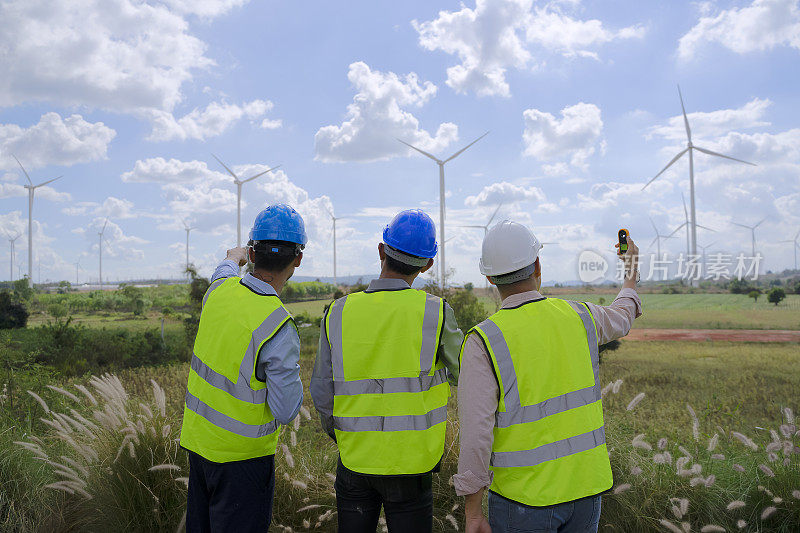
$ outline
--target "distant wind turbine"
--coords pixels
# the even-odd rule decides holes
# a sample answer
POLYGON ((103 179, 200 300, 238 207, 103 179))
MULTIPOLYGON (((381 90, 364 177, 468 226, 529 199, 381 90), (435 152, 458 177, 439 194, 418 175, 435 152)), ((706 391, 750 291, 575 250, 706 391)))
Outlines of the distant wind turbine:
POLYGON ((104 232, 107 225, 108 219, 107 217, 101 230, 98 234, 99 240, 99 249, 98 247, 99 254, 99 282, 100 290, 102 291, 103 282, 102 273, 102 245, 104 232))
POLYGON ((337 266, 337 247, 336 228, 336 224, 337 220, 340 220, 346 217, 335 217, 331 211, 326 209, 332 221, 332 229, 333 251, 333 273, 334 285, 338 287, 337 266))
POLYGON ((458 226, 463 228, 484 229, 484 237, 488 232, 488 230, 491 224, 498 212, 501 207, 502 207, 503 203, 501 202, 494 211, 489 219, 485 225, 464 225, 458 226))
POLYGON ((53 182, 61 178, 62 175, 34 186, 29 175, 15 155, 13 156, 22 170, 29 183, 29 184, 23 186, 28 190, 28 205, 29 209, 28 232, 28 278, 30 286, 33 286, 33 279, 32 272, 33 261, 32 224, 33 220, 32 216, 34 196, 35 189, 53 182))
POLYGON ((15 249, 15 241, 22 235, 20 231, 12 238, 11 234, 4 230, 4 232, 10 244, 10 276, 9 281, 14 281, 13 274, 14 257, 15 249))
POLYGON ((75 281, 76 287, 79 283, 79 276, 80 260, 80 256, 78 256, 78 258, 76 262, 74 263, 76 268, 76 283, 75 281))
MULTIPOLYGON (((691 256, 691 247, 690 230, 691 224, 689 219, 685 199, 685 197, 682 192, 681 194, 685 216, 685 222, 676 228, 668 237, 671 237, 678 231, 682 228, 686 227, 686 236, 687 256, 691 256)), ((712 229, 699 224, 697 224, 697 227, 708 230, 709 231, 714 232, 716 231, 712 229)))
POLYGON ((400 139, 396 140, 431 159, 436 162, 439 167, 440 209, 440 238, 439 255, 440 261, 441 283, 442 288, 444 288, 446 275, 445 256, 445 192, 444 165, 458 156, 487 135, 488 131, 470 143, 447 158, 442 160, 400 139))
POLYGON ((182 220, 186 233, 186 273, 188 277, 189 261, 189 235, 191 230, 196 229, 196 227, 191 227, 185 219, 182 220))
POLYGON ((696 209, 694 176, 693 153, 694 150, 707 154, 754 166, 756 165, 752 163, 708 150, 694 145, 692 141, 691 132, 680 89, 678 85, 679 98, 680 98, 685 128, 687 136, 687 147, 676 155, 670 162, 643 187, 645 188, 660 176, 686 153, 688 152, 689 162, 690 205, 691 217, 690 225, 691 235, 691 255, 697 255, 696 222, 696 209))
POLYGON ((751 248, 752 256, 755 256, 755 246, 756 242, 755 233, 755 229, 767 219, 763 219, 759 221, 759 222, 752 226, 742 224, 734 222, 731 224, 744 228, 751 230, 751 248))
POLYGON ((242 185, 278 168, 282 165, 279 165, 259 173, 251 177, 242 180, 227 166, 215 155, 211 154, 225 169, 233 178, 237 188, 237 247, 241 247, 241 203, 242 185))
POLYGON ((651 224, 652 225, 656 235, 655 239, 649 245, 651 248, 654 243, 657 244, 657 254, 658 260, 661 260, 661 251, 660 246, 662 238, 663 239, 675 238, 670 235, 665 235, 660 233, 655 224, 652 218, 650 218, 651 224))
POLYGON ((699 246, 702 250, 702 266, 703 272, 706 272, 706 249, 712 246, 717 242, 715 241, 705 246, 699 245, 699 246))
POLYGON ((780 241, 782 243, 793 243, 794 263, 794 270, 798 270, 797 255, 797 249, 800 248, 800 244, 797 242, 800 237, 800 229, 792 240, 788 240, 780 241))

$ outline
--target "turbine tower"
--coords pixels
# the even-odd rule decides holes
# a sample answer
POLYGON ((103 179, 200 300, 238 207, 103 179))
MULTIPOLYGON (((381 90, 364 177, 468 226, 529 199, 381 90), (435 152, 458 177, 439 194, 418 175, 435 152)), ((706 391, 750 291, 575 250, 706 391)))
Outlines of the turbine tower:
POLYGON ((649 245, 651 248, 654 243, 657 244, 657 256, 658 260, 661 260, 661 251, 660 246, 662 238, 663 239, 675 238, 671 235, 665 235, 660 233, 655 224, 652 218, 650 218, 651 224, 652 225, 656 235, 655 239, 649 245))
POLYGON ((686 153, 688 152, 689 162, 690 207, 691 217, 690 221, 691 245, 691 255, 697 255, 696 225, 696 209, 693 159, 695 150, 705 154, 723 158, 754 166, 757 166, 753 163, 725 155, 694 145, 692 140, 690 128, 679 85, 678 88, 679 96, 681 103, 682 111, 687 138, 687 147, 676 155, 671 161, 642 188, 643 190, 660 176, 686 153))
POLYGON ((103 282, 102 277, 102 245, 104 232, 108 221, 107 217, 101 230, 98 234, 99 240, 99 249, 98 247, 99 255, 99 282, 100 290, 102 291, 103 282))
POLYGON ((755 255, 755 245, 756 241, 755 234, 755 229, 767 219, 763 219, 756 224, 752 226, 741 224, 732 221, 733 224, 750 230, 751 232, 751 251, 753 258, 755 255))
POLYGON ((76 283, 75 281, 76 287, 79 283, 79 276, 80 260, 80 256, 79 256, 77 261, 74 263, 76 268, 76 283))
POLYGON ((445 284, 446 267, 445 264, 445 190, 444 169, 444 165, 455 158, 490 133, 488 131, 444 160, 439 159, 431 154, 420 149, 400 139, 396 140, 431 159, 436 162, 439 168, 440 209, 440 225, 439 229, 440 235, 440 247, 439 252, 440 260, 441 286, 444 290, 445 284))
POLYGON ((186 233, 186 273, 188 277, 189 261, 189 235, 191 230, 196 229, 196 227, 191 227, 184 218, 183 223, 186 233))
MULTIPOLYGON (((459 226, 463 228, 484 229, 484 239, 488 231, 489 227, 497 214, 500 208, 502 207, 503 203, 501 202, 497 207, 485 225, 465 225, 459 226)), ((486 279, 486 288, 488 288, 488 279, 486 279)))
POLYGON ((14 257, 15 247, 15 241, 22 235, 19 231, 13 238, 11 234, 4 230, 4 232, 10 244, 10 276, 9 281, 14 281, 13 274, 14 257))
POLYGON ((62 175, 34 186, 29 175, 15 155, 13 156, 22 170, 29 183, 23 187, 28 190, 28 205, 29 209, 28 232, 28 281, 31 287, 33 286, 32 268, 33 260, 32 225, 33 220, 32 216, 34 196, 35 189, 48 184, 62 177, 62 175))
POLYGON ((711 243, 704 246, 700 245, 699 246, 702 250, 702 266, 703 272, 706 272, 706 249, 712 246, 717 242, 715 241, 711 243))
MULTIPOLYGON (((800 229, 792 240, 788 240, 780 241, 782 243, 793 243, 794 263, 794 270, 798 270, 797 255, 797 249, 800 248, 800 244, 797 242, 800 237, 800 229)), ((12 246, 13 248, 13 243, 12 246)))
POLYGON ((212 155, 225 169, 233 178, 237 188, 237 247, 241 247, 241 201, 242 185, 259 177, 280 167, 281 165, 274 167, 259 173, 249 178, 241 180, 234 172, 219 159, 216 155, 212 154, 212 155))
POLYGON ((337 246, 336 231, 336 221, 347 217, 335 217, 331 211, 326 209, 332 221, 333 252, 333 271, 334 285, 338 287, 337 268, 337 251, 336 244, 337 246))
MULTIPOLYGON (((685 200, 685 196, 681 193, 683 204, 684 211, 685 215, 685 222, 676 228, 669 236, 672 236, 682 228, 686 227, 686 235, 687 257, 691 255, 691 249, 690 228, 691 226, 689 218, 685 200)), ((709 231, 714 232, 716 231, 712 229, 699 224, 697 224, 697 227, 708 230, 709 231)))

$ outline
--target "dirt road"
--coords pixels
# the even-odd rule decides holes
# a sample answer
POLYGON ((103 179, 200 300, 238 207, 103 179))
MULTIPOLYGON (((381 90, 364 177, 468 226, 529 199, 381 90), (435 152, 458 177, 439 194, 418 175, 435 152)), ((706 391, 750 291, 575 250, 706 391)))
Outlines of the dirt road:
POLYGON ((800 331, 796 330, 744 330, 704 329, 640 329, 634 328, 625 339, 635 341, 722 341, 745 342, 793 342, 800 343, 800 331))

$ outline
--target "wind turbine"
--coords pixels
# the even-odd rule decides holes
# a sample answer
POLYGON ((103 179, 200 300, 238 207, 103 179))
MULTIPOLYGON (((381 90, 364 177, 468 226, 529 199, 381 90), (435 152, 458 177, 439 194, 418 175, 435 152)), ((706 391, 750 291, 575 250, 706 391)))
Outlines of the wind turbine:
POLYGON ((186 272, 188 276, 189 262, 189 235, 191 230, 196 229, 196 227, 190 227, 186 220, 184 218, 183 223, 186 233, 186 272))
POLYGON ((696 150, 702 153, 727 159, 754 166, 756 164, 725 155, 694 145, 692 141, 689 123, 682 98, 680 88, 678 85, 679 98, 680 98, 685 128, 687 136, 687 147, 676 155, 671 161, 642 188, 643 190, 660 176, 686 153, 688 152, 689 162, 690 200, 691 222, 690 226, 691 234, 691 255, 697 255, 696 225, 695 191, 694 176, 693 151, 696 150))
POLYGON ((33 184, 27 172, 17 158, 13 156, 22 170, 29 183, 29 184, 23 186, 28 190, 28 205, 29 209, 28 232, 28 278, 30 286, 33 286, 33 279, 32 275, 33 271, 32 266, 33 262, 32 225, 33 220, 32 215, 34 196, 35 189, 48 184, 62 177, 61 175, 57 177, 36 185, 33 184))
POLYGON ((10 276, 9 281, 14 281, 13 274, 14 255, 15 241, 22 235, 19 231, 16 236, 12 237, 11 234, 4 230, 4 232, 8 239, 10 244, 10 276))
POLYGON ((487 135, 488 131, 461 149, 454 153, 449 157, 443 160, 437 158, 431 154, 420 149, 400 139, 396 140, 431 159, 436 162, 439 167, 440 208, 440 242, 439 253, 440 261, 441 283, 443 289, 445 285, 446 268, 445 263, 445 194, 444 165, 458 156, 487 135))
POLYGON ((798 238, 800 238, 800 229, 792 240, 788 240, 780 241, 782 243, 793 243, 794 261, 794 270, 798 270, 797 261, 797 249, 800 248, 800 244, 798 244, 798 238))
POLYGON ((755 241, 756 243, 755 234, 755 229, 767 219, 763 219, 753 226, 750 226, 733 222, 732 224, 751 230, 751 251, 753 258, 755 255, 755 241))
POLYGON ((106 217, 102 230, 98 233, 99 239, 99 284, 101 292, 103 283, 102 278, 102 246, 103 236, 108 220, 106 217))
POLYGON ((462 225, 458 227, 466 228, 483 229, 485 237, 488 232, 488 230, 491 224, 498 212, 501 207, 502 207, 503 203, 501 202, 494 211, 489 219, 485 225, 462 225))
POLYGON ((662 239, 675 238, 670 235, 665 235, 660 233, 651 217, 650 220, 653 227, 656 234, 655 239, 649 244, 650 248, 655 242, 657 245, 657 254, 658 260, 661 260, 661 254, 660 245, 662 239))
MULTIPOLYGON (((676 228, 669 236, 673 236, 676 232, 685 227, 686 229, 687 260, 691 254, 690 250, 691 248, 690 229, 691 225, 689 220, 688 213, 685 200, 685 197, 682 192, 681 194, 685 215, 685 222, 676 228)), ((714 232, 716 231, 712 229, 699 224, 696 226, 710 231, 714 232)))
POLYGON ((706 249, 712 246, 717 242, 716 241, 704 246, 701 245, 699 246, 702 250, 702 264, 703 272, 706 272, 706 249))
POLYGON ((78 260, 74 263, 76 268, 76 287, 79 283, 79 276, 80 260, 80 256, 78 256, 78 260))
POLYGON ((335 217, 331 211, 326 209, 332 221, 333 252, 333 271, 334 285, 338 287, 337 268, 337 255, 336 246, 337 242, 336 237, 336 221, 346 217, 335 217))
POLYGON ((212 155, 225 169, 233 178, 237 188, 237 247, 241 247, 241 201, 242 185, 259 177, 280 167, 281 165, 274 167, 259 173, 249 178, 241 180, 234 172, 219 159, 216 155, 212 154, 212 155))

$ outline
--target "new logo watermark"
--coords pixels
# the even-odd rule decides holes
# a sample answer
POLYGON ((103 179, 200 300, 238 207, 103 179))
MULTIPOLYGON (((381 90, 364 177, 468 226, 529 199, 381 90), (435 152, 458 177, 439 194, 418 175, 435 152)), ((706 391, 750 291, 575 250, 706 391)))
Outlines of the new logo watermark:
POLYGON ((578 258, 578 275, 580 280, 585 283, 592 283, 604 279, 606 273, 609 269, 609 265, 606 259, 598 253, 592 250, 583 250, 578 258))

